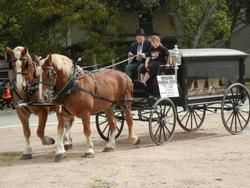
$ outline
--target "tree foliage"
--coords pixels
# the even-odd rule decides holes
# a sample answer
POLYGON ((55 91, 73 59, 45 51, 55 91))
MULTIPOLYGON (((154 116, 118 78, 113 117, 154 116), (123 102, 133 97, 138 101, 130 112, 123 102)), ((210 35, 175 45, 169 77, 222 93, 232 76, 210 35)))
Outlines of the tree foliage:
POLYGON ((4 51, 4 47, 8 45, 12 47, 19 45, 27 46, 31 51, 43 55, 56 52, 59 53, 67 53, 66 49, 62 47, 68 32, 72 25, 77 24, 82 28, 84 38, 78 45, 79 50, 75 56, 82 56, 85 63, 92 63, 92 58, 93 54, 97 54, 97 63, 105 62, 118 55, 120 47, 113 41, 119 38, 119 33, 123 33, 123 29, 119 25, 119 11, 143 11, 152 14, 162 8, 169 12, 169 16, 174 27, 175 26, 178 43, 182 48, 201 47, 208 47, 214 40, 223 39, 229 48, 230 44, 230 38, 234 29, 238 23, 250 23, 250 5, 247 0, 140 0, 136 1, 132 0, 37 0, 27 0, 23 1, 11 0, 0 0, 0 56, 4 51))
POLYGON ((116 9, 108 7, 102 0, 70 0, 29 0, 25 1, 7 0, 1 0, 0 5, 0 25, 1 29, 0 36, 1 46, 13 46, 21 45, 26 46, 34 52, 44 55, 55 52, 60 53, 66 50, 62 48, 62 44, 65 40, 69 28, 74 24, 78 23, 84 32, 84 40, 82 41, 81 50, 77 55, 81 55, 86 62, 92 63, 92 54, 97 53, 97 59, 98 63, 109 60, 115 56, 116 49, 115 47, 111 48, 110 45, 111 38, 114 38, 121 28, 118 26, 117 15, 118 13, 116 9))
MULTIPOLYGON (((175 28, 178 42, 180 46, 186 48, 207 47, 213 42, 217 40, 222 39, 227 45, 226 46, 230 47, 230 39, 233 31, 237 24, 242 23, 250 23, 250 5, 248 0, 167 0, 164 5, 165 1, 153 0, 147 1, 147 3, 143 5, 144 0, 136 1, 148 9, 147 10, 151 7, 151 11, 158 10, 155 8, 162 8, 165 4, 165 10, 169 12, 169 15, 175 28)), ((131 1, 127 0, 127 3, 131 1)))
POLYGON ((234 30, 238 25, 243 24, 249 24, 250 22, 250 5, 248 0, 226 0, 226 4, 228 8, 227 14, 229 19, 230 31, 229 36, 227 40, 225 40, 225 45, 228 47, 230 47, 230 40, 234 30))
POLYGON ((229 29, 229 24, 227 14, 227 8, 225 4, 224 0, 219 1, 217 0, 188 0, 182 1, 171 1, 170 6, 169 4, 170 10, 170 16, 172 17, 173 23, 177 31, 178 41, 182 47, 190 47, 194 48, 199 47, 206 47, 212 42, 217 39, 222 38, 226 39, 228 37, 229 29))

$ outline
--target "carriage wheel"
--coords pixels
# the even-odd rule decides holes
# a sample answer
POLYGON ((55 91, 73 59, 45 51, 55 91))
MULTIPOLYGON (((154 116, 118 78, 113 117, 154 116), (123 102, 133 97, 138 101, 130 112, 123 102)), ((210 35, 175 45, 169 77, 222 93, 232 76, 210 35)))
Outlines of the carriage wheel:
POLYGON ((188 106, 186 110, 180 111, 177 114, 177 120, 179 124, 185 131, 190 132, 198 130, 200 128, 204 121, 206 113, 206 106, 204 105, 195 105, 193 106, 188 106))
MULTIPOLYGON (((99 112, 101 113, 96 114, 96 127, 98 132, 102 139, 106 140, 104 141, 109 141, 109 139, 111 132, 107 118, 104 112, 99 112)), ((117 139, 120 135, 123 129, 124 123, 124 115, 122 111, 118 111, 118 110, 114 112, 114 114, 116 118, 116 125, 117 133, 115 137, 117 139)))
POLYGON ((167 98, 162 98, 157 101, 154 105, 154 110, 151 111, 149 122, 149 131, 151 138, 155 144, 159 145, 167 143, 172 137, 174 133, 176 122, 176 111, 175 106, 171 100, 167 98))
POLYGON ((221 114, 223 123, 227 131, 234 135, 239 134, 245 129, 249 122, 250 116, 250 98, 249 93, 247 89, 244 85, 237 83, 235 83, 228 88, 223 98, 221 110, 221 114))

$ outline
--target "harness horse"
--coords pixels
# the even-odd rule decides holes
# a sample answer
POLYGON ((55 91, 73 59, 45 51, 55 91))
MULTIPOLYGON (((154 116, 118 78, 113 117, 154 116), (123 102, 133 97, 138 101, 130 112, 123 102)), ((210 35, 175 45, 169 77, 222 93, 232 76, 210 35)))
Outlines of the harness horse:
POLYGON ((130 106, 131 108, 131 103, 133 88, 132 82, 123 72, 112 70, 101 71, 91 75, 85 73, 75 64, 73 64, 71 60, 65 56, 57 54, 53 54, 40 61, 40 87, 39 85, 40 93, 40 100, 45 102, 50 101, 48 102, 54 101, 66 110, 68 112, 57 112, 58 118, 58 133, 56 154, 55 161, 59 161, 63 159, 65 152, 63 145, 64 125, 64 119, 72 115, 79 117, 82 121, 83 125, 84 134, 86 138, 87 148, 83 157, 95 157, 94 146, 91 138, 90 115, 95 114, 101 111, 104 111, 107 117, 111 131, 109 140, 103 151, 105 152, 114 150, 115 146, 116 122, 112 108, 114 104, 120 105, 123 110, 128 127, 129 138, 133 144, 139 144, 140 140, 134 133, 133 128, 133 121, 130 106))
MULTIPOLYGON (((38 123, 37 134, 41 141, 43 145, 51 145, 55 143, 54 139, 45 135, 44 132, 49 112, 55 112, 58 108, 55 106, 40 106, 38 102, 39 98, 38 86, 39 82, 38 78, 36 74, 36 64, 32 60, 27 48, 19 46, 13 49, 6 47, 6 52, 10 55, 11 59, 11 63, 13 74, 13 78, 11 78, 11 84, 13 95, 13 99, 16 109, 17 114, 21 122, 23 128, 23 132, 25 139, 26 145, 20 159, 24 160, 32 158, 32 149, 30 143, 30 137, 31 133, 29 125, 29 119, 31 114, 34 114, 38 116, 38 123), (21 105, 25 103, 29 105, 21 105)), ((66 149, 70 149, 72 146, 70 134, 70 129, 74 120, 72 116, 64 120, 64 122, 67 126, 66 127, 66 133, 64 139, 64 144, 66 149)))

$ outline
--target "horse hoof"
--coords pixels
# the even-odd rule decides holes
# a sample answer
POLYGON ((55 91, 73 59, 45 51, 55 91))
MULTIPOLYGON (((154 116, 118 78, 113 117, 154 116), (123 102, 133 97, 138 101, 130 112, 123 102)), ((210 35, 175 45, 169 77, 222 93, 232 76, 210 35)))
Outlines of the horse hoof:
POLYGON ((134 144, 135 145, 139 145, 140 143, 140 139, 139 136, 137 140, 134 144))
POLYGON ((82 156, 85 158, 94 158, 95 156, 95 154, 93 153, 86 153, 82 156))
POLYGON ((114 148, 110 147, 105 147, 103 151, 104 152, 113 152, 114 150, 114 148))
POLYGON ((59 162, 63 160, 64 158, 64 154, 62 153, 63 154, 58 154, 56 155, 54 160, 55 162, 59 162))
POLYGON ((71 144, 66 144, 68 145, 64 145, 64 148, 66 151, 72 149, 73 147, 73 145, 71 144))
POLYGON ((23 160, 27 160, 32 159, 32 154, 22 154, 20 158, 18 159, 23 160))
POLYGON ((54 145, 55 144, 55 140, 52 138, 50 138, 49 143, 49 145, 54 145))
POLYGON ((55 144, 55 140, 53 138, 46 136, 45 137, 42 141, 42 144, 45 145, 51 145, 55 144))

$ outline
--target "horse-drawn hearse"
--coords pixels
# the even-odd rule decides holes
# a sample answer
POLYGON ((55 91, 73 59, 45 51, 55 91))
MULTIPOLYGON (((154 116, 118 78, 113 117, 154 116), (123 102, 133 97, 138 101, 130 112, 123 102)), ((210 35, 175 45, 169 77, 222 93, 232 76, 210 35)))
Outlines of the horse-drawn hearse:
MULTIPOLYGON (((147 121, 149 125, 149 133, 154 143, 159 144, 163 144, 169 141, 172 137, 174 133, 176 122, 186 131, 190 132, 198 130, 203 124, 207 112, 216 112, 220 110, 222 121, 227 131, 233 134, 238 134, 242 132, 249 123, 250 115, 249 91, 244 85, 245 66, 244 61, 248 55, 240 51, 229 49, 181 49, 179 56, 175 58, 172 66, 162 66, 159 71, 158 83, 156 79, 151 80, 151 90, 148 89, 135 82, 132 110, 137 112, 133 120, 147 121), (169 90, 170 94, 167 98, 161 97, 158 85, 164 77, 166 80, 166 86, 169 90), (176 80, 178 91, 178 97, 171 94, 174 85, 170 83, 171 79, 176 80), (172 77, 167 77, 167 75, 172 75, 172 77)), ((110 132, 107 121, 103 112, 96 115, 96 124, 98 132, 104 140, 108 140, 110 132)), ((124 120, 122 112, 115 108, 116 112, 116 117, 118 121, 117 128, 118 131, 116 137, 118 137, 122 131, 124 120)))
POLYGON ((55 161, 60 161, 64 157, 65 149, 72 147, 70 129, 76 116, 82 119, 87 148, 84 157, 91 157, 95 155, 91 138, 90 115, 95 115, 97 131, 101 137, 108 142, 103 151, 112 151, 115 146, 115 139, 119 137, 123 129, 124 122, 127 121, 129 138, 133 144, 138 144, 140 140, 133 130, 133 120, 148 122, 150 135, 154 143, 158 145, 167 143, 173 136, 177 122, 186 131, 194 131, 199 129, 203 123, 207 112, 216 112, 220 110, 222 121, 227 131, 233 134, 239 134, 245 129, 249 122, 250 116, 250 97, 248 89, 244 85, 245 68, 244 64, 247 54, 240 51, 229 49, 181 49, 175 48, 171 53, 171 60, 169 64, 160 67, 157 78, 152 78, 146 86, 137 81, 131 81, 123 72, 111 69, 116 65, 126 62, 128 59, 113 65, 98 70, 87 72, 82 69, 65 56, 57 54, 48 55, 44 60, 36 57, 34 63, 26 48, 18 47, 13 50, 6 49, 13 59, 12 64, 15 76, 12 80, 12 87, 15 101, 17 105, 17 113, 22 123, 26 142, 26 146, 21 159, 30 159, 32 151, 30 145, 30 132, 28 124, 28 119, 31 113, 39 115, 38 135, 44 145, 56 143, 53 139, 43 134, 49 112, 53 111, 57 113, 58 121, 57 147, 55 161))

